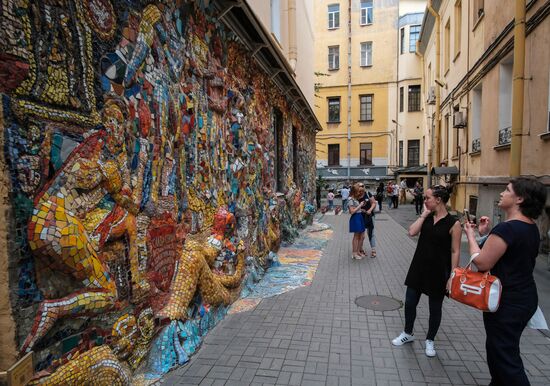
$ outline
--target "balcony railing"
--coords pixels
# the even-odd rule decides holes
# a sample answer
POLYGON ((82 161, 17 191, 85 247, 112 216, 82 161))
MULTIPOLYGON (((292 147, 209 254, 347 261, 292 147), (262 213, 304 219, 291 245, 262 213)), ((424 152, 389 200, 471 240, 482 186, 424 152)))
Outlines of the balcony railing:
POLYGON ((479 138, 477 139, 472 140, 471 149, 472 149, 471 152, 473 153, 480 152, 481 150, 481 143, 479 138))
POLYGON ((511 143, 511 127, 507 127, 499 130, 498 141, 498 145, 506 145, 511 143))

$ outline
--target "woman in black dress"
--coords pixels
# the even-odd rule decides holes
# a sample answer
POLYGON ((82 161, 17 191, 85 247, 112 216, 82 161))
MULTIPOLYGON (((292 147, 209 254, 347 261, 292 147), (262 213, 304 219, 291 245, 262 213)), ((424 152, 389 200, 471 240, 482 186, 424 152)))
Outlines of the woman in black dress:
MULTIPOLYGON (((522 333, 537 308, 538 298, 533 273, 539 248, 540 236, 538 228, 534 221, 543 211, 546 200, 546 190, 543 184, 535 179, 525 178, 518 178, 511 181, 500 195, 499 207, 506 213, 506 221, 498 224, 491 230, 487 239, 480 250, 475 238, 473 223, 466 223, 464 228, 468 239, 470 253, 474 263, 480 271, 489 271, 500 279, 502 286, 501 301, 498 309, 495 313, 484 312, 483 317, 486 335, 487 362, 492 379, 490 385, 529 385, 520 354, 519 344, 522 333)), ((480 221, 479 232, 484 235, 489 229, 488 221, 480 221)))
POLYGON ((399 346, 414 341, 413 329, 416 316, 416 309, 422 293, 429 297, 429 326, 426 338, 425 354, 430 357, 436 356, 434 341, 441 321, 443 300, 450 283, 449 279, 451 270, 459 264, 461 229, 460 224, 456 217, 449 214, 445 206, 451 194, 446 187, 438 185, 427 189, 424 204, 424 209, 421 215, 409 228, 409 236, 420 234, 416 250, 405 281, 407 287, 405 301, 405 329, 399 336, 392 340, 392 345, 399 346))

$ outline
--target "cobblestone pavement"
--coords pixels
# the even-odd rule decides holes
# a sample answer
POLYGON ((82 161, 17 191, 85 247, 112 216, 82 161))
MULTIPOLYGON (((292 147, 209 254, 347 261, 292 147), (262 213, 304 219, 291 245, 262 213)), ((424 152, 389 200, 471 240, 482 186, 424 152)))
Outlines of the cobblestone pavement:
MULTIPOLYGON (((485 360, 484 342, 485 338, 481 313, 450 300, 444 301, 443 320, 436 340, 437 358, 427 358, 424 353, 424 338, 428 323, 427 298, 423 297, 420 302, 415 327, 416 342, 400 347, 392 347, 390 340, 402 331, 404 320, 404 308, 394 311, 372 311, 358 307, 354 302, 357 296, 369 294, 385 295, 402 301, 405 288, 403 283, 415 246, 415 240, 407 236, 405 229, 398 223, 406 221, 398 217, 407 217, 410 206, 406 205, 390 214, 385 210, 376 216, 377 259, 351 260, 351 238, 348 232, 348 215, 324 216, 322 221, 334 227, 334 236, 325 250, 312 285, 271 298, 264 299, 254 310, 228 316, 206 338, 200 350, 187 365, 167 375, 162 385, 446 385, 485 385, 489 383, 489 375, 485 360)), ((528 329, 523 334, 521 349, 525 366, 533 385, 550 385, 550 340, 538 331, 528 329)))

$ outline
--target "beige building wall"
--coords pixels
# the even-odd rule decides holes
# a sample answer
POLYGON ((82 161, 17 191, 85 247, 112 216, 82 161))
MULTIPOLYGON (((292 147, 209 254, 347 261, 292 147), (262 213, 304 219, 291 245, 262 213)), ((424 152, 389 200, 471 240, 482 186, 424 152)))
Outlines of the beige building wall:
POLYGON ((277 42, 280 49, 294 71, 295 79, 304 95, 313 109, 314 103, 314 47, 312 43, 314 39, 314 27, 313 23, 314 17, 314 0, 246 0, 267 30, 271 32, 273 39, 277 42), (293 27, 295 32, 293 38, 290 34, 293 27), (294 13, 288 11, 294 8, 294 13), (294 40, 294 47, 291 46, 294 40))
MULTIPOLYGON (((435 177, 437 181, 456 182, 455 194, 451 204, 458 211, 476 206, 478 215, 488 215, 495 223, 504 219, 496 205, 500 193, 509 180, 510 168, 510 139, 499 139, 499 130, 511 126, 512 94, 514 1, 487 0, 480 2, 448 0, 434 3, 440 3, 438 11, 441 16, 441 86, 435 85, 435 35, 434 18, 426 14, 421 38, 425 91, 430 87, 441 87, 441 117, 440 158, 446 166, 456 166, 460 174, 454 178, 448 175, 435 177), (453 128, 453 114, 457 111, 463 112, 467 125, 463 128, 453 128), (478 12, 474 5, 483 3, 483 9, 478 12)), ((549 107, 550 81, 550 57, 547 49, 550 30, 550 20, 543 10, 544 2, 533 2, 527 9, 527 34, 525 42, 525 72, 521 175, 536 176, 550 187, 550 162, 544 161, 550 149, 549 107)), ((426 105, 427 117, 435 112, 435 106, 426 105)))

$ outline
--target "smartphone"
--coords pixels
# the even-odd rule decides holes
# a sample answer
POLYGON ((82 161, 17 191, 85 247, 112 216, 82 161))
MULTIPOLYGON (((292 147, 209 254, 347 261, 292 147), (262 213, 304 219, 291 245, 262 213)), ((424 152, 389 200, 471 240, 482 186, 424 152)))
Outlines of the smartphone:
POLYGON ((464 214, 466 218, 467 223, 468 222, 471 222, 471 217, 468 209, 464 209, 464 214))

